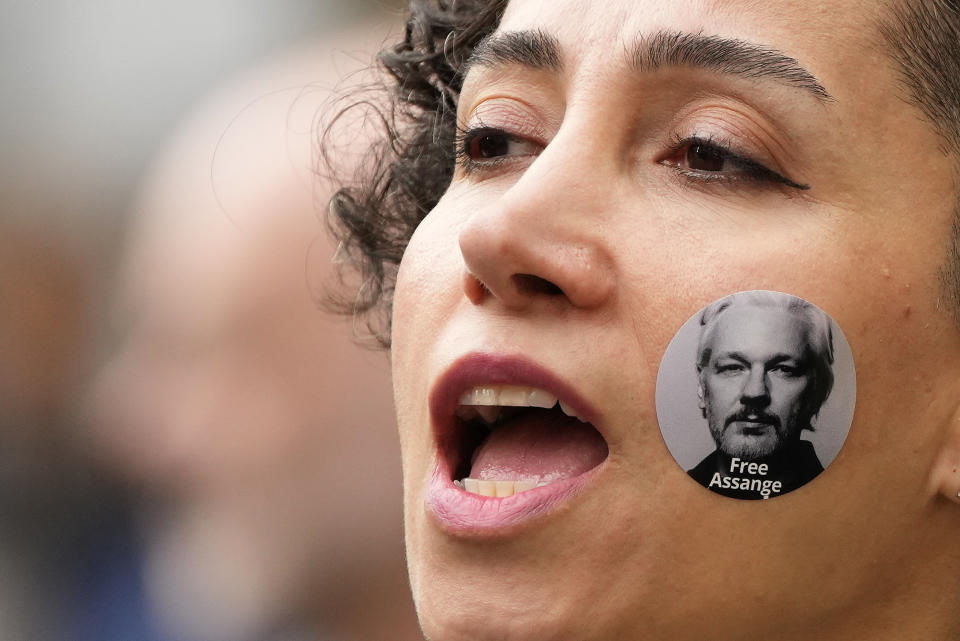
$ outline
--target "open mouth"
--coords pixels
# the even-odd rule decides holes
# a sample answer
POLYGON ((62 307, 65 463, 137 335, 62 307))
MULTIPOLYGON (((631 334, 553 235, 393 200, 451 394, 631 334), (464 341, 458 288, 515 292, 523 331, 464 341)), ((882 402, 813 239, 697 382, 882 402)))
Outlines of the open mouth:
POLYGON ((452 471, 454 484, 470 493, 490 497, 508 497, 559 481, 576 477, 600 465, 608 455, 607 442, 591 423, 578 416, 576 410, 551 393, 535 387, 516 385, 485 385, 468 388, 459 396, 453 428, 442 450, 452 471))

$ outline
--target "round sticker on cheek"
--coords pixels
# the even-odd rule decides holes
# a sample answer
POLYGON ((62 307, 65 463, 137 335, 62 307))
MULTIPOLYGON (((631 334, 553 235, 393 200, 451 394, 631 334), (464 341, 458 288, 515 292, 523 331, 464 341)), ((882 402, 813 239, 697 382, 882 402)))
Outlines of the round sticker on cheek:
POLYGON ((855 372, 851 350, 841 330, 823 310, 800 298, 779 292, 756 290, 736 293, 713 302, 691 317, 674 336, 662 359, 657 379, 656 406, 661 431, 670 453, 691 478, 709 490, 727 497, 751 500, 776 498, 810 483, 830 465, 844 443, 852 421, 856 394, 855 372))

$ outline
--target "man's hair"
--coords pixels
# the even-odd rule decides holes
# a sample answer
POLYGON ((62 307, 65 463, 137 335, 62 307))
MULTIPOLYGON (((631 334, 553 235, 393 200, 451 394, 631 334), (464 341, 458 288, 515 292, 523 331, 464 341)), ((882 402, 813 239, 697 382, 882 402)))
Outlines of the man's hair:
POLYGON ((831 393, 834 381, 833 367, 834 355, 832 324, 828 316, 816 306, 800 298, 784 293, 760 290, 731 294, 707 306, 702 313, 700 319, 701 330, 697 351, 697 368, 699 376, 710 361, 712 353, 712 343, 718 321, 726 310, 736 307, 747 307, 783 310, 795 317, 804 329, 805 357, 809 359, 812 376, 806 399, 810 417, 815 415, 831 393))
MULTIPOLYGON (((952 154, 960 169, 960 0, 891 0, 891 4, 884 13, 880 28, 892 57, 901 76, 908 100, 918 107, 944 140, 944 153, 952 154)), ((940 274, 942 294, 955 321, 960 324, 960 193, 946 248, 946 259, 940 274)))
MULTIPOLYGON (((455 162, 456 109, 466 61, 479 41, 497 28, 508 0, 411 0, 410 14, 403 40, 379 53, 379 63, 393 81, 386 106, 362 96, 351 108, 373 109, 383 131, 354 180, 335 193, 330 202, 328 226, 340 242, 340 273, 359 272, 360 284, 356 294, 328 300, 336 310, 366 319, 368 328, 384 347, 390 347, 390 315, 396 271, 410 237, 428 212, 436 205, 452 178, 455 162)), ((879 27, 890 55, 901 74, 907 100, 915 104, 945 141, 944 151, 960 157, 960 0, 889 0, 879 27)), ((960 194, 958 207, 940 276, 943 296, 960 324, 960 194)))

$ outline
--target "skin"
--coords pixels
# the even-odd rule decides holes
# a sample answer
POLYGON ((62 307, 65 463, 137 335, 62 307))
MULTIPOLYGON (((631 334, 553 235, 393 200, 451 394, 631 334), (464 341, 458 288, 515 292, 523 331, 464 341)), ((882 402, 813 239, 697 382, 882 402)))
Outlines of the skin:
POLYGON ((960 441, 957 411, 960 335, 941 305, 938 281, 956 197, 951 162, 934 130, 906 100, 874 26, 878 3, 846 0, 822 8, 797 0, 778 3, 614 0, 593 2, 516 0, 508 6, 501 30, 541 29, 560 41, 563 70, 531 70, 521 65, 472 69, 459 100, 459 123, 509 128, 520 138, 500 164, 470 173, 460 168, 444 198, 415 232, 400 270, 395 298, 393 368, 404 472, 406 536, 412 586, 425 634, 434 641, 584 639, 736 640, 957 638, 960 508, 945 497, 956 497, 960 441), (844 449, 826 472, 797 492, 770 502, 731 501, 706 491, 686 476, 665 448, 655 419, 655 373, 671 336, 691 314, 725 294, 751 289, 781 290, 809 300, 831 315, 849 339, 858 372, 858 408, 844 449), (562 377, 598 408, 597 426, 608 440, 609 457, 583 492, 560 508, 498 537, 469 539, 446 532, 426 510, 423 500, 435 457, 427 399, 432 385, 459 356, 477 352, 524 355, 562 377), (628 69, 623 50, 641 34, 664 28, 723 35, 775 47, 800 61, 834 96, 830 103, 773 80, 751 80, 685 67, 638 75, 628 69), (695 180, 676 166, 675 140, 693 132, 731 140, 749 149, 754 159, 812 188, 805 191, 762 183, 695 180), (521 285, 520 273, 555 284, 562 294, 521 285))
POLYGON ((712 358, 701 373, 701 393, 709 429, 718 447, 727 454, 751 460, 772 454, 786 444, 798 440, 805 421, 809 424, 809 412, 805 402, 811 376, 805 356, 807 349, 805 329, 790 312, 773 308, 739 307, 725 311, 717 320, 710 346, 712 358), (749 412, 757 413, 759 421, 745 424, 736 417, 749 412), (766 422, 765 426, 759 427, 756 422, 766 422))

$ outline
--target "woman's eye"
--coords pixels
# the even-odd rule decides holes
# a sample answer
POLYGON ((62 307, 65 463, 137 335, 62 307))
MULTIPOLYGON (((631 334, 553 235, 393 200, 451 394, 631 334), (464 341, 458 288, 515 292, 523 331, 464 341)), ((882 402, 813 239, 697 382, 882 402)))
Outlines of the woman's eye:
POLYGON ((536 143, 496 128, 482 127, 465 131, 458 144, 458 158, 466 170, 490 166, 514 157, 533 156, 539 154, 541 147, 536 143))
POLYGON ((686 162, 689 168, 700 171, 713 172, 722 172, 725 168, 730 171, 730 167, 725 167, 725 163, 729 165, 727 154, 722 150, 716 147, 704 144, 697 143, 690 145, 687 149, 686 158, 686 162))
POLYGON ((809 189, 809 185, 799 184, 754 160, 738 154, 718 143, 698 138, 680 140, 668 156, 660 162, 674 167, 688 178, 705 182, 715 182, 719 181, 732 182, 746 180, 759 183, 776 183, 803 190, 809 189))
POLYGON ((681 169, 693 172, 738 175, 752 172, 756 175, 765 169, 762 165, 746 158, 741 157, 724 147, 712 142, 694 139, 681 142, 671 157, 666 160, 667 164, 671 164, 681 169))
POLYGON ((469 143, 469 154, 471 158, 478 159, 488 159, 508 155, 513 141, 507 136, 501 133, 490 132, 475 135, 470 138, 469 143))

